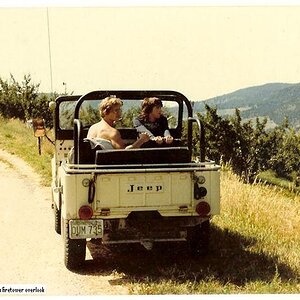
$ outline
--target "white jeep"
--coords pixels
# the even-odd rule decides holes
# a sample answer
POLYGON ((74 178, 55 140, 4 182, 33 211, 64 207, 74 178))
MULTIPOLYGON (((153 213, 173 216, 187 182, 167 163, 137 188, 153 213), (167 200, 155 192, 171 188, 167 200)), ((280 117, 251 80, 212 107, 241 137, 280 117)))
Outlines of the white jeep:
MULTIPOLYGON (((140 243, 146 248, 150 250, 153 244, 159 242, 187 242, 193 254, 208 250, 210 218, 220 212, 220 191, 219 166, 213 162, 205 159, 205 150, 204 129, 200 121, 193 116, 191 104, 184 95, 173 91, 94 91, 82 96, 61 96, 56 99, 54 112, 55 152, 52 162, 52 193, 56 233, 61 233, 64 240, 64 256, 65 264, 68 269, 75 269, 84 264, 86 252, 86 241, 91 238, 103 244, 122 243, 140 243), (141 100, 146 97, 157 97, 161 99, 169 114, 170 131, 175 141, 173 145, 155 146, 148 148, 113 150, 92 149, 89 142, 85 140, 89 127, 99 120, 97 107, 101 100, 110 95, 115 95, 123 100, 125 111, 140 106, 141 100), (200 153, 193 153, 193 128, 198 130, 198 139, 200 143, 200 153), (183 125, 185 121, 187 129, 187 137, 183 139, 183 125), (73 151, 73 160, 68 159, 70 151, 73 151)), ((131 144, 138 137, 135 128, 126 128, 121 124, 118 129, 127 144, 131 144)))

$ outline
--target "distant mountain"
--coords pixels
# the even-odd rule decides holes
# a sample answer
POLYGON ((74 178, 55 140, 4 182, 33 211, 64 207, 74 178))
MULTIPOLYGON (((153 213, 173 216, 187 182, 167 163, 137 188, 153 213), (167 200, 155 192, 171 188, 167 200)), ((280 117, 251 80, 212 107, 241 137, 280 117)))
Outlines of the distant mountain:
POLYGON ((288 117, 290 125, 297 129, 300 129, 300 83, 295 84, 279 83, 271 83, 263 85, 250 87, 238 90, 234 92, 202 101, 194 102, 194 108, 195 112, 205 112, 205 103, 212 107, 217 107, 217 110, 220 115, 229 115, 233 114, 236 107, 240 109, 242 118, 245 119, 260 117, 267 117, 269 127, 272 127, 282 123, 285 117, 288 117))

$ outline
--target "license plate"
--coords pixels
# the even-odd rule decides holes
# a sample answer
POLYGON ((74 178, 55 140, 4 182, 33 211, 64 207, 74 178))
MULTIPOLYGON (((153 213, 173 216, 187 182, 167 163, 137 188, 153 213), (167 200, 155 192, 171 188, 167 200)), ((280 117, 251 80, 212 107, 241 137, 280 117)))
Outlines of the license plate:
POLYGON ((72 239, 77 239, 96 238, 102 238, 103 236, 103 220, 70 220, 69 225, 69 237, 72 239))

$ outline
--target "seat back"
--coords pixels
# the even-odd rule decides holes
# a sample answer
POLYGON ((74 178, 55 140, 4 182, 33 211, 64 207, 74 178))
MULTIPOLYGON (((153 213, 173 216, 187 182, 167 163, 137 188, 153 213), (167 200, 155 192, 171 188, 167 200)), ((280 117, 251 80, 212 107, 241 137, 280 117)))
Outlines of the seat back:
POLYGON ((190 162, 190 155, 188 147, 165 147, 163 148, 144 148, 132 149, 110 150, 96 150, 95 164, 100 165, 107 165, 146 164, 159 164, 182 163, 186 163, 190 162))

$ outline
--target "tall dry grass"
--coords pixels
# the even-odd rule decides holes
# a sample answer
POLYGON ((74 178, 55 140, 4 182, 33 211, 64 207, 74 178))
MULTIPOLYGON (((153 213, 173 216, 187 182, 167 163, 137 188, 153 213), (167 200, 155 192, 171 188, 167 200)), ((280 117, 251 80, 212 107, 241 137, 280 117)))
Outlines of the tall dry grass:
POLYGON ((242 183, 236 176, 229 171, 222 171, 221 176, 221 214, 213 218, 212 223, 210 252, 205 256, 197 259, 187 257, 186 253, 170 248, 171 254, 166 254, 166 248, 162 258, 157 257, 156 266, 150 261, 144 271, 148 277, 132 281, 130 288, 132 294, 226 294, 230 293, 239 294, 283 294, 300 293, 300 199, 298 195, 288 194, 280 188, 266 186, 260 183, 251 185, 242 183), (152 276, 146 271, 152 268, 156 275, 152 276), (168 266, 160 259, 171 262, 168 266))
POLYGON ((273 186, 266 186, 260 183, 250 185, 241 183, 237 177, 230 172, 222 173, 221 187, 222 195, 221 199, 222 209, 222 213, 214 219, 214 224, 223 228, 227 228, 244 236, 255 239, 256 243, 247 249, 256 253, 263 253, 272 256, 277 256, 279 262, 286 263, 295 271, 300 272, 300 257, 299 253, 300 245, 300 197, 296 195, 286 193, 284 189, 273 186))

